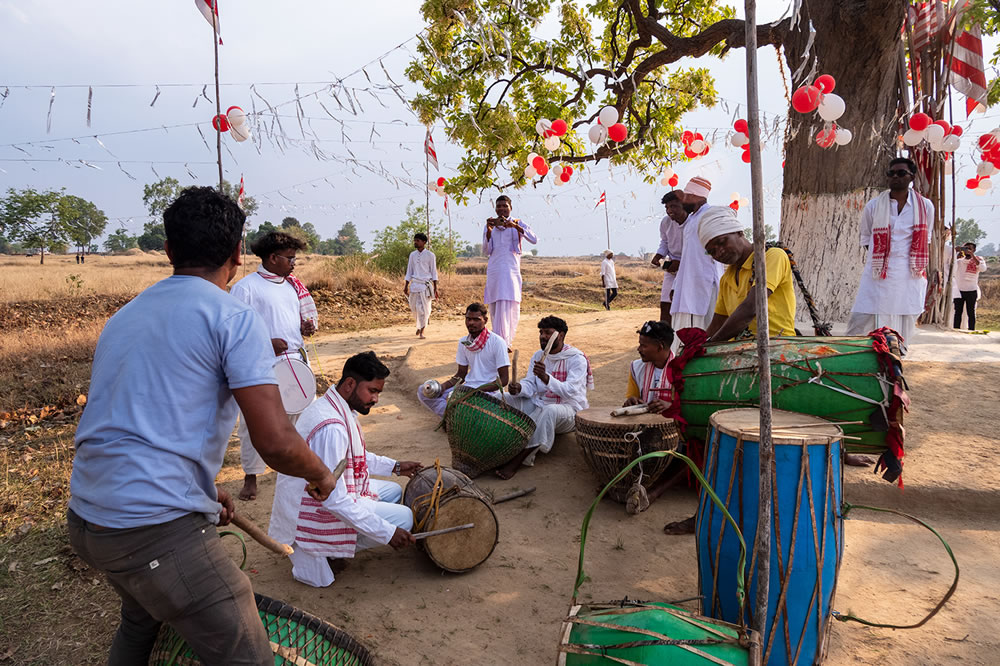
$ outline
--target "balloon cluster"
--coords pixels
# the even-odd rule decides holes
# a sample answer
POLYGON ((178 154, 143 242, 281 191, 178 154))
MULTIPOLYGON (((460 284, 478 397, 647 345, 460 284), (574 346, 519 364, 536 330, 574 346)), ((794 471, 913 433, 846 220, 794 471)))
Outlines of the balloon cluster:
POLYGON ((843 98, 833 93, 836 83, 834 77, 828 74, 824 74, 817 77, 813 84, 800 87, 792 94, 792 105, 794 110, 800 113, 810 113, 816 111, 825 122, 824 126, 815 136, 816 144, 823 148, 828 148, 834 145, 847 145, 853 138, 853 134, 850 130, 838 126, 835 122, 846 112, 846 104, 843 98))
POLYGON ((544 118, 537 121, 536 126, 536 132, 544 139, 543 144, 547 150, 554 151, 560 147, 561 143, 560 137, 565 135, 568 130, 568 125, 565 120, 561 119, 549 120, 544 118))
POLYGON ((609 139, 617 143, 625 141, 628 135, 627 127, 623 124, 618 122, 620 115, 617 109, 612 106, 607 106, 602 108, 598 115, 598 123, 589 129, 588 134, 590 141, 597 145, 603 144, 609 139))
POLYGON ((663 186, 677 187, 679 183, 679 177, 669 165, 663 172, 660 181, 663 186))
POLYGON ((941 120, 935 121, 926 113, 914 113, 909 120, 909 128, 903 135, 903 143, 912 148, 926 139, 932 150, 940 152, 953 153, 960 147, 960 138, 962 130, 959 126, 952 127, 947 121, 941 120))
POLYGON ((981 159, 976 168, 976 177, 968 180, 966 184, 967 188, 974 191, 977 195, 984 195, 992 186, 990 177, 1000 172, 1000 127, 979 137, 978 144, 982 151, 981 159))
POLYGON ((215 129, 220 132, 230 132, 231 136, 238 142, 242 142, 250 138, 250 130, 247 124, 247 117, 244 111, 238 106, 231 106, 225 114, 219 114, 212 118, 212 124, 215 129))
POLYGON ((551 170, 555 178, 554 183, 555 186, 562 186, 568 183, 574 171, 572 167, 568 165, 560 165, 558 164, 551 167, 551 170))
POLYGON ((734 211, 738 211, 741 206, 745 207, 749 205, 750 203, 748 199, 741 196, 739 192, 734 191, 731 196, 732 201, 729 205, 734 211))
POLYGON ((443 177, 438 177, 436 181, 432 181, 428 183, 428 188, 436 192, 440 196, 445 196, 445 191, 446 179, 443 177))
POLYGON ((681 140, 684 147, 684 153, 686 157, 693 160, 698 159, 707 155, 710 149, 710 144, 706 141, 701 133, 693 133, 689 131, 685 131, 682 135, 681 140))
POLYGON ((734 128, 735 132, 730 140, 731 144, 735 147, 742 148, 743 152, 742 159, 747 164, 751 161, 749 152, 750 142, 748 128, 748 122, 744 119, 737 119, 734 124, 734 128))

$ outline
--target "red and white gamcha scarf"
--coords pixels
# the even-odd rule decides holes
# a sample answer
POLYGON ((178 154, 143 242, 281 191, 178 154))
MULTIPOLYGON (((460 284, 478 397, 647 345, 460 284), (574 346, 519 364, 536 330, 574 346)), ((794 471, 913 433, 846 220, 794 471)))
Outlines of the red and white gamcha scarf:
POLYGON ((484 327, 483 331, 473 340, 471 338, 471 334, 465 338, 461 339, 461 343, 465 346, 467 351, 472 352, 479 352, 484 348, 491 334, 488 328, 484 327))
POLYGON ((275 284, 281 284, 287 281, 295 290, 299 300, 300 318, 303 321, 311 321, 314 325, 318 325, 318 313, 314 300, 305 285, 293 275, 283 277, 269 272, 261 265, 256 272, 264 279, 275 284))
MULTIPOLYGON (((568 369, 567 364, 569 360, 578 355, 585 359, 587 369, 585 382, 587 390, 594 390, 593 372, 589 359, 582 351, 564 343, 563 349, 558 353, 550 353, 546 360, 546 368, 552 378, 564 383, 568 377, 568 369)), ((548 389, 543 397, 551 403, 562 404, 562 397, 548 389)))
MULTIPOLYGON (((909 191, 909 202, 914 218, 913 232, 909 252, 909 264, 913 277, 926 277, 926 271, 929 261, 929 214, 933 209, 931 202, 914 190, 909 191)), ((887 279, 888 259, 891 250, 891 206, 898 205, 887 190, 877 197, 873 216, 872 243, 872 274, 875 279, 887 279)))

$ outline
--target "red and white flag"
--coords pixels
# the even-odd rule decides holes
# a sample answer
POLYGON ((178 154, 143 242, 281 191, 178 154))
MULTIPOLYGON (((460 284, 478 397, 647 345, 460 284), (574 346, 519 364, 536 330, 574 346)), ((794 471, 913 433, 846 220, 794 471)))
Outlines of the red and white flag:
POLYGON ((950 65, 950 83, 958 91, 967 96, 966 107, 967 117, 980 104, 986 107, 987 97, 987 84, 986 80, 980 27, 974 24, 970 29, 957 34, 954 40, 952 55, 950 65))
POLYGON ((219 37, 219 45, 223 43, 221 37, 218 10, 218 0, 195 0, 196 6, 208 23, 214 28, 215 32, 219 37))
POLYGON ((445 195, 444 202, 444 209, 447 213, 448 209, 448 195, 445 195))
POLYGON ((240 186, 238 194, 237 203, 240 209, 243 210, 244 208, 244 196, 245 192, 244 187, 244 179, 242 173, 241 175, 240 186))
POLYGON ((429 128, 427 131, 425 142, 425 150, 429 163, 433 165, 436 170, 439 169, 435 147, 429 128))
POLYGON ((914 54, 929 46, 942 27, 945 17, 945 10, 941 0, 935 0, 930 2, 923 2, 910 6, 910 19, 912 23, 912 41, 911 46, 914 54))
POLYGON ((595 208, 599 207, 601 204, 605 204, 605 206, 607 201, 606 196, 606 192, 602 192, 602 193, 595 206, 595 208))

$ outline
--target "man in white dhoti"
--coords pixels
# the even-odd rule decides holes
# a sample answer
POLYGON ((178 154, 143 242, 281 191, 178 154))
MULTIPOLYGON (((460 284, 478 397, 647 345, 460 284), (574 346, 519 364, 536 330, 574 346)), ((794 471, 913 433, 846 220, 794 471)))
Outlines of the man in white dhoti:
POLYGON ((519 319, 522 294, 522 282, 520 267, 523 239, 533 244, 537 243, 537 237, 528 225, 518 219, 511 218, 512 205, 509 197, 502 195, 497 200, 495 206, 497 217, 488 219, 484 232, 483 251, 488 258, 487 272, 484 301, 489 308, 489 314, 493 321, 492 330, 506 341, 508 350, 512 349, 519 319))
POLYGON ((404 294, 408 297, 411 311, 415 317, 417 330, 416 335, 423 340, 425 328, 431 315, 432 299, 438 299, 438 278, 435 253, 425 248, 428 238, 424 233, 418 233, 414 235, 414 250, 410 253, 405 277, 404 294))
POLYGON ((605 294, 604 306, 606 310, 610 310, 610 304, 618 296, 618 286, 614 261, 614 254, 611 249, 606 249, 603 254, 604 258, 601 264, 600 273, 605 294))
POLYGON ((403 489, 396 482, 371 479, 370 474, 385 476, 393 474, 411 477, 423 466, 418 462, 399 461, 368 452, 355 412, 367 415, 378 400, 389 371, 371 351, 348 358, 339 382, 305 410, 297 421, 297 429, 314 453, 331 468, 346 459, 346 469, 328 498, 321 502, 312 498, 301 478, 278 474, 268 534, 275 540, 292 545, 292 575, 296 580, 315 587, 324 587, 333 583, 335 578, 330 558, 352 558, 358 550, 385 545, 398 549, 416 543, 411 533, 413 515, 409 507, 399 504, 403 489))
MULTIPOLYGON (((276 357, 292 357, 310 363, 304 344, 304 337, 314 334, 318 324, 316 306, 307 288, 292 273, 296 263, 296 252, 305 249, 305 243, 293 236, 283 232, 269 232, 253 243, 251 251, 261 259, 261 264, 255 272, 244 277, 231 287, 230 294, 253 308, 263 319, 269 331, 273 352, 276 357)), ((244 485, 239 494, 240 500, 255 500, 257 493, 257 475, 266 473, 266 464, 252 444, 245 420, 241 412, 237 429, 240 444, 241 464, 245 474, 244 485)), ((296 415, 289 415, 291 422, 295 423, 296 415)))
POLYGON ((660 320, 671 325, 671 306, 676 278, 682 256, 683 240, 683 227, 689 215, 681 199, 682 191, 675 190, 665 194, 661 200, 665 207, 667 213, 660 222, 660 245, 651 262, 653 266, 660 268, 664 271, 660 302, 660 320))
POLYGON ((487 328, 488 318, 486 305, 478 303, 471 303, 464 314, 468 335, 459 340, 456 357, 458 367, 455 375, 441 385, 442 392, 436 396, 426 396, 421 387, 417 391, 418 398, 422 404, 439 416, 443 416, 447 405, 448 398, 455 387, 460 383, 492 393, 507 385, 509 378, 509 363, 506 341, 496 333, 487 328))
POLYGON ((703 250, 699 242, 698 233, 700 218, 705 210, 712 184, 706 179, 697 175, 691 179, 683 190, 683 203, 690 214, 683 226, 683 252, 674 286, 674 295, 671 305, 671 325, 674 330, 689 328, 707 329, 713 317, 717 298, 719 279, 725 268, 703 250))
POLYGON ((504 479, 512 479, 521 465, 532 466, 538 452, 547 453, 552 449, 556 435, 574 431, 577 412, 588 408, 587 391, 594 388, 592 371, 589 360, 581 351, 564 343, 568 328, 566 321, 554 316, 547 316, 538 322, 540 350, 533 355, 530 363, 531 373, 524 381, 510 384, 508 402, 526 414, 536 423, 536 428, 524 450, 503 467, 496 470, 497 475, 504 479), (544 352, 554 336, 549 354, 544 352))
POLYGON ((862 214, 860 233, 861 245, 866 248, 866 260, 856 298, 847 327, 846 335, 863 335, 882 327, 890 327, 902 336, 901 347, 904 351, 916 328, 916 319, 924 310, 927 280, 926 269, 929 259, 929 236, 934 217, 933 203, 910 188, 917 166, 909 159, 900 157, 891 160, 887 174, 889 189, 867 203, 862 214))

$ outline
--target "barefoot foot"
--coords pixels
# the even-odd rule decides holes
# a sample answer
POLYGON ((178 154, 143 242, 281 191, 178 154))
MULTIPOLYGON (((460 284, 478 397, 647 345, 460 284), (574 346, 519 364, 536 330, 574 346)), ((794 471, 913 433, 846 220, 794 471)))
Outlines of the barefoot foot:
POLYGON ((690 518, 682 521, 680 521, 669 523, 663 527, 664 534, 671 535, 695 534, 695 517, 690 518))
POLYGON ((257 487, 256 475, 245 475, 244 485, 238 496, 240 500, 251 501, 256 499, 258 490, 257 487))

